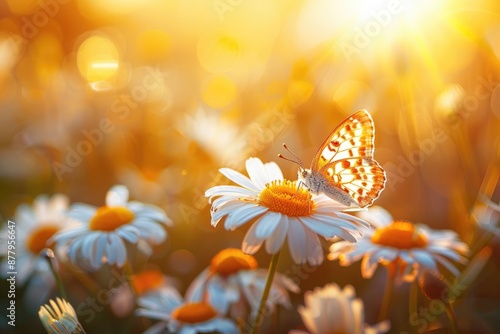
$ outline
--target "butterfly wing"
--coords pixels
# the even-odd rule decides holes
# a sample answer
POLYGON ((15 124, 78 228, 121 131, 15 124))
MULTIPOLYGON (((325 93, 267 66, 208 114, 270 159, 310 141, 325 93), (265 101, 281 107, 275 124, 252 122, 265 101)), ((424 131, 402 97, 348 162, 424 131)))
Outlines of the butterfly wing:
POLYGON ((319 174, 327 181, 328 185, 338 188, 347 193, 362 207, 369 205, 378 197, 385 186, 386 174, 382 167, 373 159, 375 130, 373 121, 369 113, 365 110, 360 110, 346 119, 330 133, 318 150, 312 162, 311 170, 319 174))

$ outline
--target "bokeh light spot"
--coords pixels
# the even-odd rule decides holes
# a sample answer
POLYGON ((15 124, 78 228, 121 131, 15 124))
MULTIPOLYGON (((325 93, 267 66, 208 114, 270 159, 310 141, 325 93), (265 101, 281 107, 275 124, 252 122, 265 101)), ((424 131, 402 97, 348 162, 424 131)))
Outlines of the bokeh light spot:
POLYGON ((235 98, 237 94, 237 89, 233 81, 228 78, 224 76, 215 76, 208 80, 208 82, 203 86, 202 96, 205 103, 209 106, 215 108, 220 108, 226 106, 232 102, 235 98))
POLYGON ((120 57, 119 52, 113 41, 106 37, 101 35, 92 35, 83 42, 78 49, 77 60, 78 67, 81 74, 91 85, 96 83, 109 81, 111 79, 116 75, 119 67, 119 61, 120 57))

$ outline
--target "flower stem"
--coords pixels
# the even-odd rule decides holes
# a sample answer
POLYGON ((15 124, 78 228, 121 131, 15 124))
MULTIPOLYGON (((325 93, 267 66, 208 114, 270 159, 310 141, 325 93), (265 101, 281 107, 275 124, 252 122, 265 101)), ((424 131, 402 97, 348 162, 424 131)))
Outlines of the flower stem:
POLYGON ((44 257, 48 263, 51 271, 56 281, 58 287, 59 293, 60 291, 61 296, 64 300, 68 300, 67 297, 66 292, 63 285, 59 275, 54 267, 53 260, 56 260, 54 252, 49 248, 47 248, 43 251, 44 257))
POLYGON ((380 322, 386 319, 392 296, 393 287, 397 269, 397 265, 392 264, 387 267, 388 273, 388 275, 382 303, 379 313, 378 318, 378 322, 380 322))
POLYGON ((279 251, 273 255, 270 264, 266 281, 266 283, 260 302, 255 319, 254 320, 250 333, 255 334, 258 332, 258 328, 260 327, 261 321, 266 304, 267 300, 271 287, 277 267, 278 262, 280 253, 279 251))
POLYGON ((130 262, 127 260, 125 263, 125 264, 123 269, 126 275, 126 279, 132 292, 134 296, 134 299, 137 298, 137 292, 134 287, 132 281, 134 275, 134 271, 130 262))
POLYGON ((452 306, 451 303, 445 303, 446 308, 445 309, 449 319, 450 323, 451 330, 452 334, 457 334, 459 333, 458 328, 457 320, 452 306))

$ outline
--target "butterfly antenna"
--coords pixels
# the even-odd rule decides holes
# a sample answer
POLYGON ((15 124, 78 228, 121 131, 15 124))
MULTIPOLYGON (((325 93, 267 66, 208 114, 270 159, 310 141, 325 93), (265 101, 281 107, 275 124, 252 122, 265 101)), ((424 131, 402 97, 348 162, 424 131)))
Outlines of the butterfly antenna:
POLYGON ((297 164, 302 168, 303 168, 303 164, 300 158, 293 152, 289 149, 285 143, 283 143, 283 147, 296 159, 294 160, 293 160, 282 155, 283 154, 278 154, 278 157, 283 159, 297 164))

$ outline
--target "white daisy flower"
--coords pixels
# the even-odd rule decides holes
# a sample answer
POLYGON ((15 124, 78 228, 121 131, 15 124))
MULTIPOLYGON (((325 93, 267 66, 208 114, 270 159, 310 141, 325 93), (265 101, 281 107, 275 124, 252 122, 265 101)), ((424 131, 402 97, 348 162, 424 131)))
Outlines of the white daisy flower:
POLYGON ((167 235, 164 225, 171 225, 171 221, 160 208, 134 201, 128 203, 128 191, 125 186, 119 185, 111 188, 107 193, 105 205, 98 208, 84 204, 76 204, 72 206, 68 215, 80 222, 77 226, 64 229, 56 234, 53 239, 58 245, 67 245, 69 258, 73 263, 85 266, 89 265, 91 269, 98 269, 104 264, 115 265, 123 267, 127 259, 126 243, 135 244, 148 254, 152 251, 148 243, 159 244, 164 241, 167 235))
POLYGON ((499 224, 500 220, 500 204, 495 203, 490 200, 486 198, 482 198, 480 203, 475 207, 472 214, 477 224, 483 229, 497 236, 500 236, 500 228, 499 224))
POLYGON ((161 290, 154 294, 149 294, 138 299, 138 304, 140 308, 135 311, 137 315, 161 321, 154 325, 143 333, 148 334, 162 333, 166 328, 170 332, 174 332, 178 334, 190 334, 210 332, 216 332, 228 334, 238 333, 237 325, 231 320, 222 317, 217 313, 216 309, 209 304, 204 302, 184 302, 177 290, 173 288, 169 288, 161 290))
POLYGON ((17 271, 17 284, 23 285, 33 273, 51 275, 47 261, 39 255, 43 249, 48 247, 54 249, 53 245, 48 241, 53 235, 67 225, 68 220, 65 215, 68 205, 68 198, 62 194, 57 194, 50 197, 43 195, 38 196, 34 201, 32 206, 25 204, 18 205, 13 221, 15 225, 10 224, 15 232, 16 264, 15 270, 8 270, 8 259, 7 254, 8 246, 8 224, 4 225, 0 234, 0 246, 4 258, 1 265, 3 273, 10 271, 17 271))
POLYGON ((86 333, 79 322, 75 311, 71 305, 64 299, 56 298, 56 302, 50 299, 49 304, 41 306, 38 315, 44 327, 49 334, 71 334, 86 333))
MULTIPOLYGON (((307 291, 304 297, 305 303, 305 307, 299 306, 298 311, 306 328, 313 334, 333 333, 356 334, 370 334, 385 333, 390 329, 390 325, 389 321, 384 321, 374 326, 370 326, 364 323, 364 308, 362 300, 356 297, 354 288, 348 285, 341 289, 335 284, 329 284, 322 288, 317 288, 313 291, 307 291)), ((306 333, 302 331, 294 330, 289 333, 293 334, 306 333)))
POLYGON ((394 220, 386 210, 380 207, 374 206, 367 211, 358 213, 361 217, 375 226, 375 230, 370 230, 354 245, 345 241, 337 242, 331 245, 328 258, 332 260, 339 259, 340 265, 347 266, 361 259, 361 270, 364 278, 371 278, 379 263, 399 269, 397 278, 407 281, 413 281, 420 271, 425 268, 437 271, 437 265, 440 264, 454 275, 458 276, 460 272, 450 260, 464 264, 467 260, 463 255, 468 252, 468 246, 459 240, 457 234, 450 230, 433 230, 424 225, 416 225, 410 222, 401 220, 394 220))
POLYGON ((356 243, 356 238, 362 235, 360 229, 370 225, 360 219, 342 212, 347 207, 330 199, 324 195, 313 195, 304 187, 299 188, 298 184, 284 179, 282 173, 277 164, 273 162, 264 164, 257 158, 249 158, 246 162, 246 168, 250 178, 245 176, 238 172, 228 168, 219 169, 221 173, 240 186, 227 185, 214 187, 207 190, 205 194, 212 204, 212 225, 216 226, 225 216, 225 230, 233 230, 250 221, 254 222, 248 231, 243 241, 242 250, 248 254, 254 254, 266 240, 266 251, 271 254, 278 253, 287 237, 290 252, 294 262, 302 264, 307 262, 312 265, 318 265, 322 263, 324 256, 318 235, 327 238, 339 237, 356 243), (214 197, 218 198, 211 202, 214 197))
MULTIPOLYGON (((258 264, 254 257, 243 253, 240 249, 229 248, 221 251, 213 257, 210 267, 203 271, 191 284, 186 293, 186 299, 192 302, 206 300, 222 314, 228 314, 234 319, 242 318, 257 310, 265 286, 267 275, 267 270, 257 268, 258 264)), ((271 311, 276 303, 288 308, 291 307, 288 291, 297 293, 301 290, 292 280, 283 275, 276 273, 268 300, 268 305, 271 311)))

